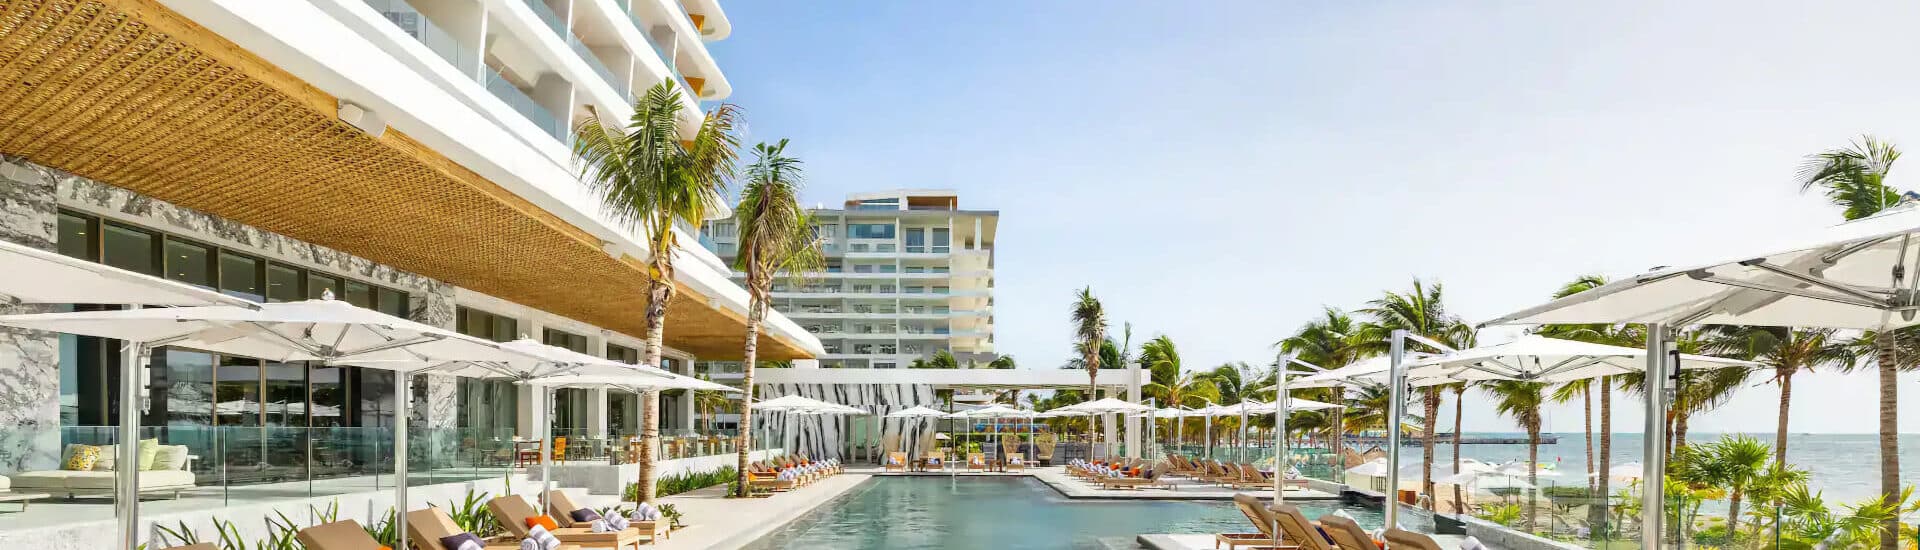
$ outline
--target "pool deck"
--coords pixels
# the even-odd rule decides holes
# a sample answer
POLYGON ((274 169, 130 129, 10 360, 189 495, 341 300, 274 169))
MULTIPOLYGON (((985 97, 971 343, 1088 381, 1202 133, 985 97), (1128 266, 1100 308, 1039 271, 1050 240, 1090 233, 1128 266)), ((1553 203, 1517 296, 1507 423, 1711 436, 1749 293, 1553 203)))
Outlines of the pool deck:
MULTIPOLYGON (((660 550, 703 549, 729 550, 743 547, 811 512, 821 505, 849 491, 873 476, 851 470, 791 491, 780 492, 768 497, 744 499, 727 498, 725 485, 716 486, 662 498, 659 502, 675 505, 687 520, 688 525, 672 533, 670 538, 658 541, 647 547, 660 550)), ((613 495, 574 496, 583 505, 592 507, 616 504, 613 495)))
MULTIPOLYGON (((1215 536, 1211 534, 1145 534, 1136 539, 1140 546, 1153 550, 1212 550, 1216 549, 1215 536)), ((1442 550, 1457 550, 1464 537, 1455 535, 1436 535, 1432 537, 1442 550)))
MULTIPOLYGON (((1090 483, 1074 478, 1066 473, 1063 467, 1034 468, 1030 473, 1036 478, 1070 499, 1137 500, 1230 500, 1237 494, 1251 494, 1264 499, 1271 499, 1272 490, 1259 490, 1233 489, 1217 485, 1206 484, 1188 479, 1171 480, 1175 489, 1102 489, 1090 483)), ((1285 498, 1303 500, 1338 500, 1342 496, 1332 493, 1304 488, 1288 488, 1285 498)))

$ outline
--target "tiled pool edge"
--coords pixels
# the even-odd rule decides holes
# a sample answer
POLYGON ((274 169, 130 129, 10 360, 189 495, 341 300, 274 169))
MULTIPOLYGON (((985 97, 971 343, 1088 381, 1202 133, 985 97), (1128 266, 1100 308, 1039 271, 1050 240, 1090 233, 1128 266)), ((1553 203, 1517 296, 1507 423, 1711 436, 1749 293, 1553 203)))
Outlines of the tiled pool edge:
MULTIPOLYGON (((1181 492, 1174 490, 1157 490, 1106 491, 1087 488, 1056 468, 1040 468, 1032 471, 1028 474, 1062 496, 1071 500, 1154 500, 1189 501, 1231 501, 1234 496, 1230 493, 1213 492, 1209 493, 1181 492)), ((1319 480, 1309 480, 1309 488, 1321 494, 1288 495, 1287 499, 1319 502, 1343 499, 1339 491, 1324 491, 1314 484, 1319 480)), ((1249 491, 1270 499, 1271 490, 1263 492, 1249 491)))
MULTIPOLYGON (((714 521, 698 526, 693 526, 656 546, 663 549, 682 548, 697 548, 721 550, 735 550, 745 547, 807 515, 825 504, 863 484, 875 476, 850 472, 836 476, 794 491, 783 493, 767 498, 774 499, 786 497, 768 516, 760 518, 734 517, 724 523, 714 521), (728 529, 732 530, 717 541, 703 541, 700 533, 693 532, 693 528, 728 529)), ((724 491, 724 486, 718 489, 724 491)))

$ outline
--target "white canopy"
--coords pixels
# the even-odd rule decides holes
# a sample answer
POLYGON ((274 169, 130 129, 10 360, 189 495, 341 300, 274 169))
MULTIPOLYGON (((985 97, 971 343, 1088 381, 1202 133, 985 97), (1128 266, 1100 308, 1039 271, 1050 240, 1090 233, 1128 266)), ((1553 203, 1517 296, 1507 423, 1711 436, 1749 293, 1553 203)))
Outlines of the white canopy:
POLYGON ((885 417, 892 418, 944 418, 948 413, 922 406, 916 406, 910 408, 886 414, 885 417))
MULTIPOLYGON (((1287 382, 1287 388, 1293 389, 1355 385, 1385 385, 1391 365, 1390 357, 1382 355, 1361 360, 1345 366, 1298 378, 1290 378, 1287 382)), ((1405 360, 1411 365, 1431 356, 1430 354, 1408 351, 1405 360)))
POLYGON ((181 347, 283 362, 309 360, 359 364, 363 362, 402 361, 381 368, 409 371, 430 367, 421 359, 504 361, 526 360, 524 355, 502 349, 496 344, 334 300, 323 299, 292 302, 260 304, 255 308, 232 306, 210 306, 91 311, 0 316, 0 325, 181 347))
POLYGON ((1066 406, 1055 410, 1069 410, 1094 414, 1105 414, 1138 412, 1152 409, 1152 407, 1109 397, 1095 401, 1078 403, 1066 406))
POLYGON ((805 397, 795 394, 761 401, 753 404, 752 408, 756 410, 769 411, 796 412, 827 411, 837 410, 838 405, 805 397))
POLYGON ((1528 464, 1522 460, 1501 465, 1493 470, 1498 474, 1514 476, 1526 476, 1530 474, 1544 477, 1554 477, 1562 475, 1559 471, 1550 467, 1551 463, 1528 464))
POLYGON ((243 299, 177 282, 8 242, 0 243, 0 288, 0 294, 12 296, 26 303, 55 304, 79 303, 184 306, 223 305, 251 309, 257 305, 243 299))
POLYGON ((647 367, 629 366, 635 372, 628 375, 581 375, 573 374, 531 379, 525 382, 530 385, 560 388, 607 389, 637 393, 648 391, 686 389, 700 391, 738 392, 742 390, 728 386, 647 367))
MULTIPOLYGON (((1308 411, 1340 408, 1341 405, 1327 403, 1311 400, 1296 398, 1289 398, 1288 405, 1288 411, 1308 411)), ((1272 414, 1276 412, 1274 403, 1258 403, 1248 407, 1245 411, 1249 414, 1272 414)))
MULTIPOLYGON (((1516 380, 1556 383, 1645 371, 1645 350, 1524 334, 1511 342, 1476 347, 1425 359, 1414 364, 1407 372, 1408 378, 1451 381, 1516 380)), ((1682 355, 1681 368, 1697 369, 1758 366, 1752 362, 1697 355, 1682 355)))
POLYGON ((1373 459, 1355 467, 1345 470, 1345 474, 1375 477, 1386 477, 1390 472, 1390 468, 1388 459, 1383 457, 1373 459))
POLYGON ((1833 226, 1799 241, 1761 253, 1733 256, 1724 261, 1673 268, 1661 268, 1491 320, 1485 324, 1610 323, 1661 323, 1671 325, 1724 324, 1888 330, 1920 323, 1909 288, 1891 288, 1893 269, 1905 269, 1910 282, 1919 268, 1911 264, 1920 261, 1920 224, 1920 207, 1908 202, 1869 217, 1833 226))
POLYGON ((1034 412, 1010 408, 997 404, 988 407, 955 413, 949 418, 1023 418, 1032 416, 1034 412))

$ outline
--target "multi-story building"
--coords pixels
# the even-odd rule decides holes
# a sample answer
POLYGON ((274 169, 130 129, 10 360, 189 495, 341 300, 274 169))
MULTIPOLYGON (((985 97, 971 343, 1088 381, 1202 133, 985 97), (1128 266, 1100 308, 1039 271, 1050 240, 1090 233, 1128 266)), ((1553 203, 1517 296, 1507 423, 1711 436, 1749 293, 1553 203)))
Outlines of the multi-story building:
MULTIPOLYGON (((591 354, 634 362, 644 348, 647 235, 606 216, 573 162, 570 128, 590 115, 625 122, 635 96, 666 81, 683 91, 683 135, 695 133, 702 102, 726 98, 732 90, 705 45, 728 36, 731 25, 715 0, 29 0, 0 4, 0 239, 202 286, 260 302, 325 296, 498 341, 524 336, 591 354)), ((66 444, 96 442, 119 422, 117 380, 133 366, 142 380, 140 414, 151 438, 192 448, 199 496, 220 495, 216 487, 372 474, 392 450, 369 444, 393 424, 394 375, 384 371, 314 363, 280 363, 168 347, 155 351, 150 365, 131 365, 115 342, 0 328, 0 476, 55 467, 66 444)), ((660 419, 641 419, 634 395, 600 390, 562 390, 551 414, 535 406, 526 387, 502 381, 424 375, 412 385, 417 440, 447 447, 424 450, 425 467, 495 465, 493 452, 473 448, 537 434, 542 423, 585 436, 634 433, 646 422, 663 423, 670 433, 698 426, 692 397, 667 395, 660 419)), ((739 358, 748 298, 717 255, 692 245, 678 264, 663 367, 688 372, 696 358, 739 358)), ((764 357, 810 360, 821 352, 818 340, 776 314, 759 346, 764 357)), ((0 548, 42 543, 8 537, 43 536, 0 521, 0 548)), ((72 547, 108 547, 80 522, 72 547)), ((32 311, 1 297, 0 312, 32 311)), ((74 513, 62 521, 95 521, 103 515, 74 513)))
MULTIPOLYGON (((998 211, 960 209, 957 193, 947 190, 897 190, 851 195, 840 209, 813 209, 827 261, 825 272, 799 286, 778 280, 772 288, 773 309, 787 315, 821 340, 825 353, 819 359, 821 368, 903 368, 918 360, 931 361, 940 350, 950 352, 961 367, 993 361, 993 249, 998 211)), ((737 231, 730 220, 709 221, 702 242, 730 262, 737 250, 737 231)), ((737 377, 739 363, 720 361, 705 365, 717 380, 737 377)), ((744 282, 745 273, 734 272, 735 282, 744 282)))

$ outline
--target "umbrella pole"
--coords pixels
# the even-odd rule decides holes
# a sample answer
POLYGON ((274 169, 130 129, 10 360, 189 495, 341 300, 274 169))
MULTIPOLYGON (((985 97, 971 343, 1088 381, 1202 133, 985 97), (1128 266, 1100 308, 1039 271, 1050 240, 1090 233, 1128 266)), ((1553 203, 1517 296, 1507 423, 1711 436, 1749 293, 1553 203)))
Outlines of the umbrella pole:
MULTIPOLYGON (((1283 472, 1280 467, 1283 459, 1286 455, 1284 447, 1286 430, 1287 408, 1291 401, 1287 394, 1288 368, 1293 359, 1292 354, 1282 354, 1279 359, 1279 366, 1276 370, 1276 386, 1274 428, 1275 456, 1273 466, 1274 500, 1276 504, 1285 502, 1284 493, 1285 480, 1283 472)), ((1275 534, 1280 532, 1276 521, 1275 534)))
POLYGON ((408 496, 408 436, 407 432, 409 411, 411 396, 412 378, 407 372, 394 372, 397 381, 394 399, 394 454, 395 486, 394 523, 396 531, 397 548, 408 548, 407 518, 408 496))
POLYGON ((1644 549, 1657 550, 1665 546, 1663 539, 1665 528, 1664 480, 1666 465, 1666 426, 1664 420, 1672 389, 1668 386, 1669 368, 1667 361, 1668 327, 1658 323, 1647 323, 1646 380, 1649 385, 1657 384, 1661 391, 1646 391, 1646 411, 1643 443, 1644 453, 1643 461, 1644 467, 1642 497, 1642 544, 1644 549))
POLYGON ((1404 363, 1406 330, 1393 330, 1390 338, 1389 401, 1388 405, 1387 442, 1389 455, 1387 490, 1387 502, 1385 508, 1385 527, 1389 529, 1398 528, 1400 453, 1400 429, 1404 412, 1405 388, 1405 367, 1404 363))
MULTIPOLYGON (((138 464, 139 396, 140 371, 145 367, 149 348, 145 343, 136 342, 131 344, 128 365, 122 374, 119 405, 120 423, 117 440, 116 459, 119 464, 138 464)), ((134 550, 139 546, 138 519, 138 468, 119 467, 115 469, 115 508, 121 550, 134 550)))
MULTIPOLYGON (((541 423, 540 431, 542 435, 541 445, 542 451, 541 455, 542 489, 539 499, 541 513, 549 513, 549 496, 552 489, 552 483, 550 466, 553 453, 551 428, 554 415, 552 387, 541 386, 537 388, 546 414, 541 423)), ((645 493, 636 486, 636 493, 645 493)))

